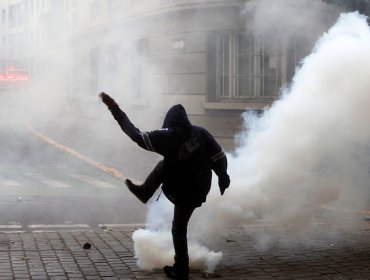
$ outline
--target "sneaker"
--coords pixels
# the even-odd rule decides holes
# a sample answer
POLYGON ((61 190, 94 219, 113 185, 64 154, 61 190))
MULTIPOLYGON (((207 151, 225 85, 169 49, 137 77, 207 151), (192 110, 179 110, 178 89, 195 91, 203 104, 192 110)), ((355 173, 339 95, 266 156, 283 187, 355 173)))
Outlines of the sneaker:
POLYGON ((130 191, 132 193, 142 202, 143 202, 145 205, 150 198, 150 197, 142 186, 134 184, 130 179, 125 179, 124 181, 126 185, 130 191))
POLYGON ((166 266, 162 268, 167 277, 171 279, 184 280, 189 280, 189 276, 188 273, 184 273, 182 274, 178 273, 178 274, 175 272, 173 267, 171 266, 166 266))

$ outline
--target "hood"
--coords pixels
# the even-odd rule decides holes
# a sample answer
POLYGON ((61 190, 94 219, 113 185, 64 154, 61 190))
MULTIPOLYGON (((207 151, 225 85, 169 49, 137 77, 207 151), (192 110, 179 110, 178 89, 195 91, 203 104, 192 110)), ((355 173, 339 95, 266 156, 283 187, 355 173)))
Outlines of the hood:
POLYGON ((189 120, 185 109, 181 104, 177 104, 177 105, 172 106, 168 111, 165 117, 162 128, 185 127, 191 127, 191 124, 189 120))

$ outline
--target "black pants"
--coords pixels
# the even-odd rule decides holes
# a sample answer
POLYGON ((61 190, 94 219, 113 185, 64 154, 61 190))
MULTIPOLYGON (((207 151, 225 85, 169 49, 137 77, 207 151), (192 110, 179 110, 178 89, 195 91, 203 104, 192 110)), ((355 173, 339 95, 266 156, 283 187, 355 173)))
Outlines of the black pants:
POLYGON ((172 225, 172 235, 175 254, 174 260, 175 260, 174 266, 174 270, 176 274, 183 275, 187 275, 189 270, 189 261, 188 250, 187 235, 187 231, 188 223, 192 214, 195 209, 194 207, 181 207, 175 205, 174 209, 174 213, 172 225))
MULTIPOLYGON (((189 266, 188 246, 187 241, 187 229, 188 223, 193 212, 196 207, 188 206, 174 206, 174 214, 172 224, 172 235, 175 254, 174 260, 175 260, 174 266, 174 270, 176 274, 188 274, 189 266)), ((148 176, 142 186, 151 197, 163 182, 163 161, 160 161, 148 176)))
POLYGON ((163 161, 159 161, 155 167, 147 177, 142 185, 142 186, 149 197, 152 197, 156 190, 159 188, 163 181, 163 161))

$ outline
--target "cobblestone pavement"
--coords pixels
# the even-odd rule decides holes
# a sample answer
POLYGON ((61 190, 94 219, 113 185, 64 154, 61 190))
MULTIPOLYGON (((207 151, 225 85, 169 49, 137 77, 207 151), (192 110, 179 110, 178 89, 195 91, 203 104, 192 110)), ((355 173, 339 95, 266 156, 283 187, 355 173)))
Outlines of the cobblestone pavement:
MULTIPOLYGON (((359 221, 354 224, 347 223, 336 227, 319 223, 299 236, 293 233, 293 229, 282 231, 271 225, 257 224, 249 226, 244 230, 240 228, 233 229, 225 236, 217 242, 213 249, 222 251, 224 255, 223 259, 214 274, 205 275, 201 270, 191 270, 191 279, 349 279, 370 279, 370 223, 365 221, 359 221)), ((98 229, 100 230, 39 232, 0 232, 0 279, 159 279, 165 279, 161 270, 150 272, 143 271, 137 267, 133 249, 133 243, 131 237, 134 228, 98 229), (87 241, 93 246, 89 249, 84 249, 83 246, 87 241)))

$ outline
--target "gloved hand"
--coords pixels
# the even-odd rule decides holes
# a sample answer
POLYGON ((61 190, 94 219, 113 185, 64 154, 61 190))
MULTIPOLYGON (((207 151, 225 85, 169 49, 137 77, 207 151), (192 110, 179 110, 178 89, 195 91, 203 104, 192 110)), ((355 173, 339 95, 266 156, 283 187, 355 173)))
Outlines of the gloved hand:
POLYGON ((109 110, 111 110, 116 107, 118 107, 118 105, 113 98, 112 98, 107 94, 103 92, 102 91, 99 95, 99 96, 104 104, 106 104, 106 106, 107 106, 109 110))
POLYGON ((226 189, 229 187, 230 183, 230 179, 229 175, 224 176, 220 177, 218 179, 218 184, 220 189, 221 195, 223 195, 226 189))

